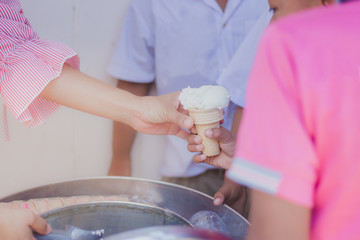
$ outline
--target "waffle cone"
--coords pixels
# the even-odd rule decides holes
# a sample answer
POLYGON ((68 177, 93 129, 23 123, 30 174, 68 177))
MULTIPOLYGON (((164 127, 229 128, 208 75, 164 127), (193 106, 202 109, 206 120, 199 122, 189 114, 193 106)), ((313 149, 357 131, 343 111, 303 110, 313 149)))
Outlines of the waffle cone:
POLYGON ((214 109, 201 110, 197 109, 190 109, 189 112, 190 117, 194 120, 197 131, 197 133, 202 139, 202 143, 204 147, 203 153, 207 156, 214 156, 219 154, 220 152, 219 143, 217 140, 211 139, 205 136, 205 131, 210 128, 217 128, 221 127, 219 122, 223 119, 223 113, 221 109, 214 109))
POLYGON ((205 154, 207 156, 214 156, 219 154, 220 152, 219 143, 217 140, 211 139, 205 136, 205 131, 210 128, 219 128, 220 125, 219 122, 215 122, 217 123, 207 124, 196 124, 197 133, 202 139, 202 143, 204 147, 203 154, 205 154))

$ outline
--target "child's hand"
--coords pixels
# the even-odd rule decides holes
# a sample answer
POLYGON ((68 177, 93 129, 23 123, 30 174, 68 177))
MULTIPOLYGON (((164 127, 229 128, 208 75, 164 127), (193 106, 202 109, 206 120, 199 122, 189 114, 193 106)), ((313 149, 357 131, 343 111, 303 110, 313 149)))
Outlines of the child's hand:
POLYGON ((245 217, 247 217, 248 212, 249 208, 248 203, 248 199, 249 197, 247 193, 246 187, 243 186, 236 183, 225 177, 224 182, 221 188, 215 193, 214 198, 214 202, 213 202, 215 206, 219 206, 222 204, 226 204, 228 205, 245 217))
POLYGON ((33 212, 29 210, 21 209, 13 209, 5 207, 0 207, 0 240, 35 240, 32 231, 37 232, 37 233, 45 235, 51 232, 51 227, 47 224, 45 220, 38 215, 33 212))
MULTIPOLYGON (((221 126, 220 128, 207 129, 205 132, 205 135, 210 138, 215 139, 219 141, 221 150, 220 154, 216 156, 208 157, 206 155, 202 154, 195 155, 192 160, 197 163, 206 163, 214 166, 223 168, 228 169, 232 163, 235 146, 235 138, 231 132, 221 126)), ((200 136, 196 135, 189 135, 186 139, 188 142, 188 150, 191 152, 201 152, 204 148, 202 144, 201 145, 202 140, 200 136)), ((192 130, 194 133, 194 128, 192 130)))

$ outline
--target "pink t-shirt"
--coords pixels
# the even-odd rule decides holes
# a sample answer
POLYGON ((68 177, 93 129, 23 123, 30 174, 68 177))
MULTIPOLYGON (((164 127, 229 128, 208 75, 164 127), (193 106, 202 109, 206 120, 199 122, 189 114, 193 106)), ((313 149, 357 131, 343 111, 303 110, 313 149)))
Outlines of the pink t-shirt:
POLYGON ((308 11, 277 22, 269 27, 261 43, 249 84, 244 120, 239 133, 235 160, 228 174, 231 179, 248 186, 277 196, 300 205, 312 208, 311 240, 351 240, 360 239, 360 0, 352 3, 308 11))

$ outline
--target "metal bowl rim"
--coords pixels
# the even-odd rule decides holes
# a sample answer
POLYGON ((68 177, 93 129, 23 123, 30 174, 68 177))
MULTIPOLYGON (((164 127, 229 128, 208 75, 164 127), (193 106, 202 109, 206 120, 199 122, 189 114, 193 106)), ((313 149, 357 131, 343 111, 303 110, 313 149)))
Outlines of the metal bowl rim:
MULTIPOLYGON (((141 182, 157 184, 162 185, 169 186, 182 189, 193 192, 207 198, 211 200, 213 200, 214 199, 210 196, 206 194, 191 188, 176 184, 166 182, 162 181, 142 178, 129 177, 115 176, 102 176, 100 177, 92 177, 76 178, 63 181, 58 181, 51 183, 31 188, 28 189, 23 191, 17 192, 7 196, 0 198, 0 202, 3 202, 5 198, 6 199, 13 197, 13 196, 43 188, 59 184, 63 184, 81 181, 98 180, 106 180, 117 179, 121 180, 121 179, 135 182, 137 181, 141 182)), ((223 204, 223 206, 234 214, 239 217, 249 225, 250 225, 249 221, 244 217, 226 204, 223 204)))

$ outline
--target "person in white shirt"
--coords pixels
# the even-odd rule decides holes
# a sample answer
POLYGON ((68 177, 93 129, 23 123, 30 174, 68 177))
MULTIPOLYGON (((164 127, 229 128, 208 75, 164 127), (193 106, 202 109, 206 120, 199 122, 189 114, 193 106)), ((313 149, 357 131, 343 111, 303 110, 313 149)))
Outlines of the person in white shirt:
MULTIPOLYGON (((221 75, 230 74, 236 68, 236 64, 229 65, 235 55, 241 54, 237 50, 260 17, 269 10, 267 0, 181 0, 134 0, 131 5, 126 15, 121 35, 117 43, 113 57, 108 68, 109 74, 119 79, 118 87, 139 95, 147 95, 151 85, 155 81, 158 95, 178 91, 189 86, 194 87, 205 85, 222 85, 226 87, 229 81, 221 75)), ((187 186, 212 195, 222 186, 224 174, 222 170, 203 164, 196 164, 192 162, 193 154, 186 150, 187 145, 185 141, 176 137, 166 136, 165 159, 162 163, 161 172, 163 180, 187 186)), ((130 151, 136 132, 123 124, 114 122, 113 145, 113 158, 109 171, 109 175, 116 175, 131 176, 131 166, 130 151)), ((237 129, 238 121, 233 122, 235 111, 238 106, 240 116, 245 90, 236 89, 230 90, 232 96, 230 105, 225 111, 225 120, 223 127, 237 129)))

